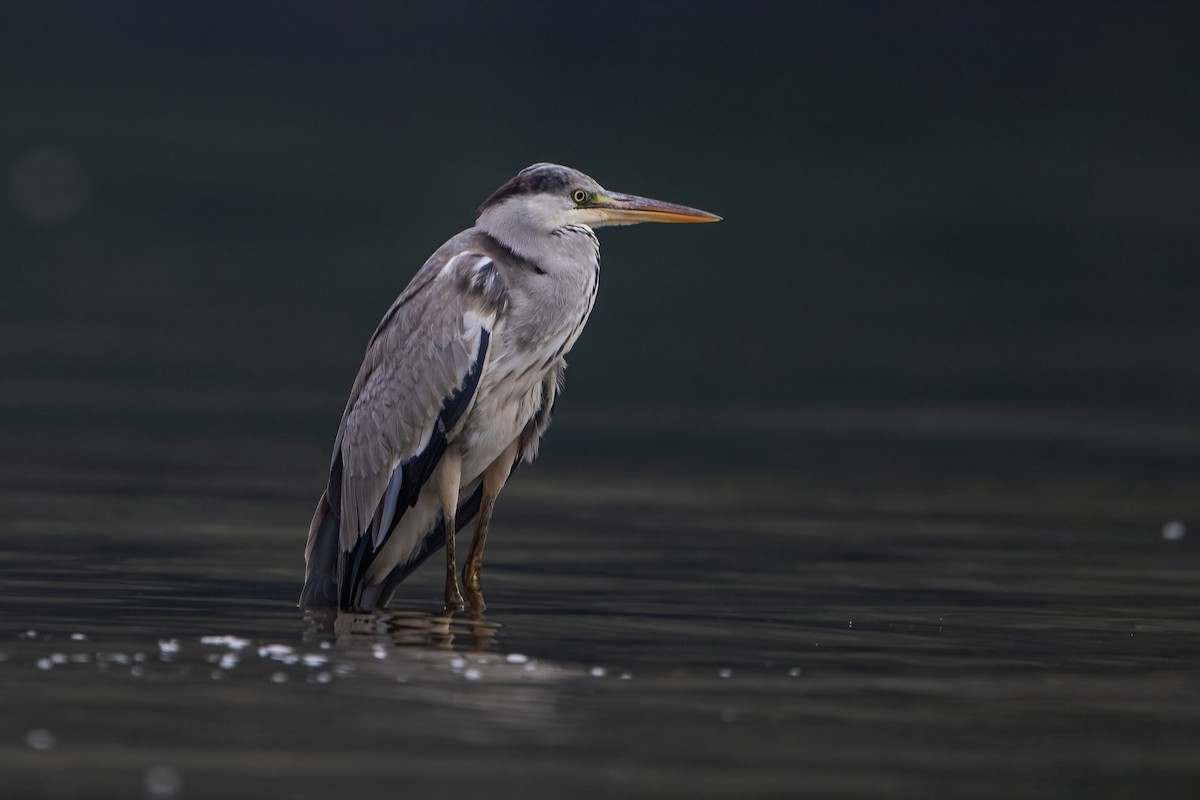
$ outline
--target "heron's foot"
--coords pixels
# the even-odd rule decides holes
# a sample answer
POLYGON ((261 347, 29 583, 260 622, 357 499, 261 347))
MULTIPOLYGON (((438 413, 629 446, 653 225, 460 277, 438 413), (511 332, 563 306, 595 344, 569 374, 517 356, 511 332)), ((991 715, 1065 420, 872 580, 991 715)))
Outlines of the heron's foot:
POLYGON ((482 593, 479 570, 477 566, 472 570, 472 564, 468 562, 463 571, 463 589, 472 612, 477 615, 482 614, 486 607, 482 593))
POLYGON ((449 613, 463 610, 465 607, 463 596, 458 585, 457 577, 452 571, 447 578, 445 593, 445 610, 449 613))

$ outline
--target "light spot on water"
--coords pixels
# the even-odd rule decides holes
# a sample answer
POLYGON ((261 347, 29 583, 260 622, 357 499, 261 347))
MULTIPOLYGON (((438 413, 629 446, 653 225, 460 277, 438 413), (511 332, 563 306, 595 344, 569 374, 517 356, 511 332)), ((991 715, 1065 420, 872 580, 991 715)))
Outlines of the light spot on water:
POLYGON ((1163 538, 1169 541, 1178 541, 1183 539, 1186 534, 1186 526, 1182 521, 1176 520, 1172 520, 1167 522, 1163 525, 1161 534, 1163 538))
POLYGON ((328 663, 328 657, 320 654, 306 654, 300 658, 304 665, 311 668, 322 666, 328 663))
POLYGON ((467 680, 475 681, 480 680, 483 676, 482 672, 477 669, 471 668, 463 671, 463 677, 467 680))
POLYGON ((629 680, 633 678, 632 673, 628 672, 623 672, 619 675, 619 679, 624 680, 629 680))
POLYGON ((71 633, 69 638, 73 641, 85 641, 87 638, 86 634, 79 632, 74 632, 76 633, 71 633))
POLYGON ((226 653, 221 656, 218 663, 219 667, 224 670, 230 670, 237 666, 240 660, 238 655, 234 653, 226 653))
POLYGON ((382 660, 387 658, 388 653, 386 648, 381 644, 373 644, 372 650, 372 654, 375 659, 382 660))
POLYGON ((52 748, 56 745, 56 738, 51 731, 44 729, 32 729, 26 733, 25 738, 26 744, 31 748, 37 750, 48 750, 52 748))
POLYGON ((38 631, 31 629, 29 629, 20 634, 19 638, 24 639, 33 639, 38 637, 38 631))
POLYGON ((801 673, 801 668, 797 667, 793 667, 788 670, 788 675, 792 677, 798 677, 801 673))
POLYGON ((729 668, 723 668, 718 671, 718 676, 721 678, 730 678, 733 674, 733 670, 729 668))
POLYGON ((449 664, 452 670, 459 670, 463 669, 466 665, 466 660, 460 657, 455 657, 450 659, 449 664))
POLYGON ((332 674, 328 672, 319 672, 314 676, 314 680, 318 683, 324 684, 332 682, 332 674))
POLYGON ((273 683, 282 683, 288 681, 288 675, 283 672, 274 672, 270 677, 270 681, 273 683))
POLYGON ((167 798, 174 797, 182 787, 183 782, 179 773, 175 768, 168 765, 157 765, 150 768, 146 773, 143 780, 143 784, 147 798, 167 798))
POLYGON ((595 666, 591 668, 589 674, 593 677, 604 677, 606 674, 606 669, 600 666, 595 666))
POLYGON ((231 635, 211 635, 201 637, 200 642, 205 645, 216 646, 223 646, 233 650, 239 650, 244 649, 251 644, 250 640, 231 635))
POLYGON ((63 653, 53 653, 50 657, 51 662, 56 665, 62 665, 68 663, 68 658, 67 654, 63 653))
POLYGON ((505 662, 512 664, 526 664, 529 660, 528 656, 518 653, 510 653, 505 658, 505 662))
POLYGON ((282 644, 268 644, 258 648, 257 652, 260 657, 277 659, 281 657, 291 655, 294 651, 292 647, 282 644))
POLYGON ((177 639, 163 639, 158 641, 161 656, 166 659, 178 653, 181 648, 177 639))
POLYGON ((48 670, 52 669, 54 665, 52 661, 48 658, 43 657, 37 660, 36 664, 39 670, 48 670))
POLYGON ((13 164, 9 177, 9 192, 16 208, 22 217, 38 224, 49 225, 63 222, 75 215, 85 204, 87 192, 87 181, 82 165, 76 156, 70 152, 54 146, 39 146, 22 153, 13 164))
POLYGON ((135 665, 130 668, 130 675, 133 677, 143 677, 145 673, 145 668, 139 665, 135 665))

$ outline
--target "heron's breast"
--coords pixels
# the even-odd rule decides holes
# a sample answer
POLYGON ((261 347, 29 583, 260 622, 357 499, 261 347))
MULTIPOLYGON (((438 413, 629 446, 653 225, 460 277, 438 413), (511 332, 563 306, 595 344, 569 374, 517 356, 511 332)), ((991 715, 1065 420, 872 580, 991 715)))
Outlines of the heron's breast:
POLYGON ((542 382, 547 371, 537 364, 513 365, 514 369, 506 369, 502 362, 499 369, 486 370, 466 422, 456 440, 463 455, 462 476, 464 483, 477 477, 517 439, 539 409, 542 398, 542 382))

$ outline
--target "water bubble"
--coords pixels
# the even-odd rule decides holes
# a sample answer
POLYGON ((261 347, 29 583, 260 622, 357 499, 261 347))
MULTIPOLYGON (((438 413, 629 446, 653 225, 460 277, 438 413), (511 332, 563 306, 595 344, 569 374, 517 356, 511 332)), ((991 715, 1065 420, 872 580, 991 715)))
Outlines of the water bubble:
POLYGON ((1182 521, 1176 520, 1170 520, 1163 525, 1161 534, 1163 538, 1169 541, 1178 541, 1183 539, 1186 534, 1186 526, 1182 521))
POLYGON ((32 729, 26 733, 25 740, 27 745, 31 748, 37 750, 48 750, 52 748, 56 745, 56 738, 51 731, 44 729, 32 729))
POLYGON ((178 771, 173 767, 166 765, 157 765, 150 768, 146 773, 143 780, 146 797, 151 798, 167 798, 174 797, 182 787, 182 779, 178 771))

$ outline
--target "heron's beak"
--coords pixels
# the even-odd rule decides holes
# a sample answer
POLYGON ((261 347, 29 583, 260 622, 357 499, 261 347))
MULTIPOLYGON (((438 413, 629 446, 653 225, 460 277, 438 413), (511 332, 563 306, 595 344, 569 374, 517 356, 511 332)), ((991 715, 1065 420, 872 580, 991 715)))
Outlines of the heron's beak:
POLYGON ((607 224, 614 225, 632 224, 644 222, 679 223, 703 223, 720 221, 721 217, 699 209, 637 196, 611 192, 596 195, 592 205, 605 216, 607 224))

